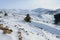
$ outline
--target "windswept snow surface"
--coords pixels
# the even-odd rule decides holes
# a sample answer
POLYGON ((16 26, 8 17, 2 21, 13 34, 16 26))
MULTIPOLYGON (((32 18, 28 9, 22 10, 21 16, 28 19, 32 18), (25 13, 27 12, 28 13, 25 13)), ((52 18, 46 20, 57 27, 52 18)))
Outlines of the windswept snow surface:
POLYGON ((51 24, 40 21, 40 18, 36 16, 32 15, 31 18, 32 18, 31 23, 27 22, 24 21, 24 19, 25 15, 21 15, 17 14, 14 15, 10 14, 12 15, 2 17, 1 19, 2 21, 0 23, 2 23, 4 27, 7 26, 14 31, 10 34, 3 34, 3 32, 4 31, 0 30, 0 40, 19 40, 18 37, 18 31, 21 31, 22 35, 22 40, 60 40, 60 29, 59 31, 60 27, 58 30, 58 28, 53 26, 53 24, 51 24), (57 36, 59 37, 56 37, 57 36))

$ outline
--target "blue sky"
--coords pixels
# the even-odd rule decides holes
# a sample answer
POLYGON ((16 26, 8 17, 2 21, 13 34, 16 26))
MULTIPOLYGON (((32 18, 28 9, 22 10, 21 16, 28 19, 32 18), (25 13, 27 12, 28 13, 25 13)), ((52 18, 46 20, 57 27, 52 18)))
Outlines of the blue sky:
POLYGON ((41 8, 53 9, 57 9, 60 8, 60 0, 0 0, 0 9, 28 9, 41 8))

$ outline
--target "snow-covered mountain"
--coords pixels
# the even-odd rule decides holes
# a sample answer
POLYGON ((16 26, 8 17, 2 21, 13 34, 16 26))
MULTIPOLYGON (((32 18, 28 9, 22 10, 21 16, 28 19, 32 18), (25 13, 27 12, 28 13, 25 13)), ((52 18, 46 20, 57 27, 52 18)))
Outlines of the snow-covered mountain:
POLYGON ((25 9, 27 10, 19 9, 0 9, 2 11, 6 11, 8 13, 15 13, 26 14, 47 14, 54 15, 60 13, 60 9, 53 10, 41 8, 37 8, 32 10, 25 9))
POLYGON ((60 13, 60 9, 53 10, 41 8, 39 8, 32 10, 32 11, 42 14, 47 14, 54 15, 60 13))
POLYGON ((18 31, 20 31, 21 32, 22 40, 60 40, 60 29, 58 25, 56 28, 56 25, 48 23, 42 22, 43 21, 38 21, 38 20, 37 16, 33 15, 31 15, 32 21, 31 19, 31 23, 28 23, 24 21, 24 19, 25 15, 21 15, 17 14, 18 15, 13 16, 15 15, 11 16, 6 16, 2 17, 2 22, 1 20, 0 24, 3 24, 4 28, 5 26, 9 26, 7 27, 13 30, 14 31, 10 34, 3 34, 3 32, 4 31, 0 30, 0 40, 19 40, 19 38, 18 35, 19 37, 18 31))
MULTIPOLYGON (((6 27, 7 26, 9 29, 12 29, 14 31, 11 34, 3 34, 3 31, 2 30, 0 30, 0 40, 19 40, 19 35, 18 32, 21 32, 22 40, 60 40, 60 26, 59 25, 52 24, 54 22, 54 16, 50 14, 46 14, 46 13, 44 13, 42 14, 42 12, 41 13, 35 12, 31 10, 21 10, 20 8, 19 10, 15 10, 15 9, 12 10, 11 8, 10 10, 7 10, 6 9, 1 11, 2 11, 6 12, 8 14, 8 16, 4 16, 2 18, 0 18, 1 20, 0 20, 0 24, 3 24, 3 27, 6 27), (27 22, 24 21, 24 18, 25 18, 26 14, 30 14, 30 16, 32 19, 31 19, 31 23, 27 22)), ((45 12, 43 11, 43 12, 45 12)), ((42 10, 42 9, 41 9, 42 10)), ((44 9, 43 9, 44 10, 44 9)), ((3 14, 4 15, 4 14, 3 14)))
POLYGON ((41 14, 45 14, 49 11, 51 11, 49 9, 39 8, 32 10, 33 11, 41 14))
POLYGON ((9 14, 7 15, 9 15, 13 16, 11 14, 15 15, 16 14, 24 15, 28 14, 37 16, 39 19, 45 22, 52 23, 54 23, 54 19, 55 21, 54 15, 59 14, 60 12, 60 10, 59 9, 53 10, 41 8, 37 8, 37 9, 30 10, 26 9, 27 10, 19 9, 2 9, 0 10, 9 14), (52 18, 51 19, 51 17, 52 17, 52 18))

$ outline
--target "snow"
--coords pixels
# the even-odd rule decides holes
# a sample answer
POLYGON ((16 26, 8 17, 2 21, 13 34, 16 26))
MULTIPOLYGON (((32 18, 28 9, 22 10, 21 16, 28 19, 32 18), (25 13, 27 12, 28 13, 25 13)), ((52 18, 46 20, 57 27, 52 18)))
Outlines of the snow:
POLYGON ((55 20, 53 15, 45 14, 43 14, 41 15, 43 19, 49 23, 54 23, 54 19, 55 20))
POLYGON ((60 32, 60 28, 54 26, 56 26, 56 25, 49 23, 43 22, 43 20, 44 18, 46 20, 47 18, 47 21, 50 20, 51 20, 51 21, 55 19, 51 18, 51 16, 47 14, 42 14, 42 15, 43 19, 41 18, 36 15, 32 15, 31 13, 31 19, 32 17, 31 23, 27 22, 24 21, 24 17, 27 15, 23 14, 22 15, 20 14, 15 13, 17 14, 10 14, 9 12, 10 15, 2 17, 1 20, 0 25, 2 23, 4 27, 7 26, 8 26, 8 28, 13 30, 14 31, 10 34, 3 34, 3 32, 4 31, 0 30, 0 40, 19 40, 18 35, 19 37, 18 31, 21 31, 22 35, 21 33, 22 37, 22 40, 60 40, 60 37, 58 38, 55 36, 60 36, 60 32), (45 16, 44 17, 44 15, 45 15, 45 16), (48 16, 49 16, 49 17, 48 18, 48 16), (3 20, 3 21, 2 22, 2 20, 3 20), (45 18, 45 17, 46 17, 46 18, 45 18))
POLYGON ((0 40, 13 40, 13 38, 11 36, 3 34, 3 32, 4 31, 0 30, 0 40))

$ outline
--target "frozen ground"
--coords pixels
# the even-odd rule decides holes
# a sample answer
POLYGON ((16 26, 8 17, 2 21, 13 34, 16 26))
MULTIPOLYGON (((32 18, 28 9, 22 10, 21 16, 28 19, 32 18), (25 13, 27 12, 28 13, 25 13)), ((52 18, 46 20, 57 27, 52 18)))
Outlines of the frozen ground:
POLYGON ((3 32, 4 31, 0 30, 0 40, 19 40, 18 37, 18 31, 21 31, 22 35, 21 33, 22 37, 22 40, 60 40, 60 26, 55 25, 50 23, 46 23, 41 20, 40 19, 39 17, 32 15, 31 18, 32 18, 31 23, 28 23, 24 21, 24 19, 25 15, 20 15, 16 14, 18 15, 12 15, 6 16, 1 18, 2 21, 0 23, 4 25, 4 27, 7 26, 14 31, 10 34, 3 34, 3 32), (57 27, 56 28, 56 26, 57 26, 57 27))

